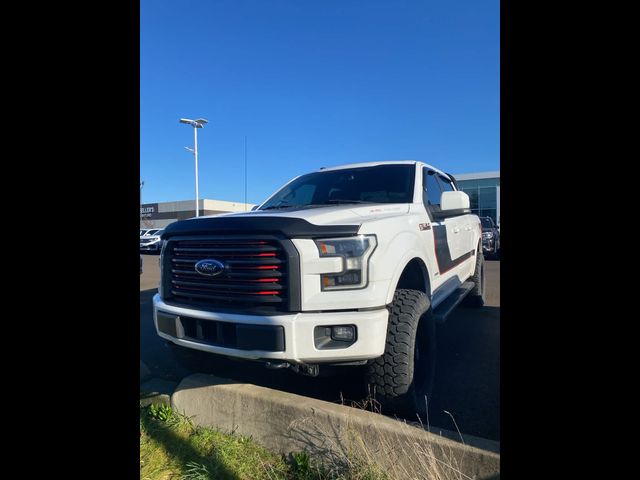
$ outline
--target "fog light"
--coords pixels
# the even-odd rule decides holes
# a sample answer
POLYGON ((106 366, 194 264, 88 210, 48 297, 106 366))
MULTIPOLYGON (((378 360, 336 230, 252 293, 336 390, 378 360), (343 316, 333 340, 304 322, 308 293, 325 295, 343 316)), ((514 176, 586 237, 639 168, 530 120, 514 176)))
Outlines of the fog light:
POLYGON ((339 341, 352 341, 355 337, 354 326, 334 326, 331 330, 331 339, 339 341))

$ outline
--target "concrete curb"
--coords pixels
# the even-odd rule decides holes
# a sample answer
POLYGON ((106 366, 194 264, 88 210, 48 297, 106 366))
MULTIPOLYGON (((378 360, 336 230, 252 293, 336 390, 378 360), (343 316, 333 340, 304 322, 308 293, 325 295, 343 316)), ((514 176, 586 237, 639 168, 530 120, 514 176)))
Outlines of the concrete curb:
POLYGON ((342 465, 348 459, 362 458, 376 461, 394 478, 450 478, 499 479, 500 454, 460 443, 375 413, 249 384, 244 384, 210 375, 194 374, 183 379, 171 397, 171 407, 190 417, 196 424, 252 437, 270 449, 285 454, 305 450, 318 457, 329 467, 342 465))
POLYGON ((140 384, 140 404, 144 406, 151 404, 162 404, 171 405, 171 396, 174 391, 177 384, 174 382, 155 378, 152 379, 140 384))

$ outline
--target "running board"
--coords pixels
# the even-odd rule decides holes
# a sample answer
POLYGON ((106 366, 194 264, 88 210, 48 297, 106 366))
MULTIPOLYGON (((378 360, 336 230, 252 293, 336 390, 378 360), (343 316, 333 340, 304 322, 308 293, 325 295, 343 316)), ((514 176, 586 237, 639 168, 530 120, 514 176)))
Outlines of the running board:
POLYGON ((471 291, 476 284, 472 281, 466 281, 452 293, 441 303, 433 310, 432 315, 437 323, 444 323, 449 315, 471 291))

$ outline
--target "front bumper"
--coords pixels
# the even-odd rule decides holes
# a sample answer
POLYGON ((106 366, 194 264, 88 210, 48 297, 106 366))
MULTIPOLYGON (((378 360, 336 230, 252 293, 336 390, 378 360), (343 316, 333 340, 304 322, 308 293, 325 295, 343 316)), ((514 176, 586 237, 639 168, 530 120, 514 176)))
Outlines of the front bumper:
POLYGON ((495 241, 492 237, 492 239, 483 239, 482 242, 483 251, 488 252, 494 252, 495 250, 495 241))
POLYGON ((140 244, 140 251, 152 251, 156 252, 160 250, 162 242, 154 242, 156 243, 146 244, 140 244))
POLYGON ((384 353, 387 329, 388 313, 386 308, 368 311, 361 311, 260 315, 249 315, 212 312, 165 304, 157 293, 153 298, 154 312, 154 322, 158 335, 178 345, 217 354, 251 360, 279 360, 297 363, 327 363, 356 361, 377 358, 384 353), (284 331, 282 351, 272 351, 228 348, 187 337, 180 316, 192 319, 222 323, 230 325, 238 324, 260 327, 260 326, 280 328, 284 331), (314 342, 314 327, 319 326, 346 325, 356 325, 357 331, 357 340, 347 348, 323 349, 316 348, 314 342), (167 329, 167 317, 175 317, 175 328, 167 329), (163 332, 158 327, 158 311, 163 319, 163 332), (174 334, 166 333, 172 330, 174 334))

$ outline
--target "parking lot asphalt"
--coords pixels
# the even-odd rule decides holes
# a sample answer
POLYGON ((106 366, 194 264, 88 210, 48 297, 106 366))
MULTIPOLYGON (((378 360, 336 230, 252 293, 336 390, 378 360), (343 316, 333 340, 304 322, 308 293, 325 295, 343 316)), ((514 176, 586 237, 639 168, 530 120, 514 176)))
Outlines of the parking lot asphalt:
MULTIPOLYGON (((443 325, 437 327, 437 371, 433 395, 430 401, 428 422, 432 426, 490 439, 500 441, 500 260, 487 260, 485 264, 487 296, 485 306, 480 309, 457 308, 443 325)), ((336 375, 312 378, 298 375, 288 370, 268 370, 260 363, 229 360, 215 357, 209 365, 204 365, 199 371, 280 390, 334 402, 362 402, 367 393, 359 380, 358 370, 343 367, 335 370, 336 375)), ((158 255, 142 255, 144 272, 140 277, 140 357, 156 377, 177 381, 192 372, 175 363, 164 340, 156 335, 152 315, 152 297, 156 293, 159 280, 158 255)))

